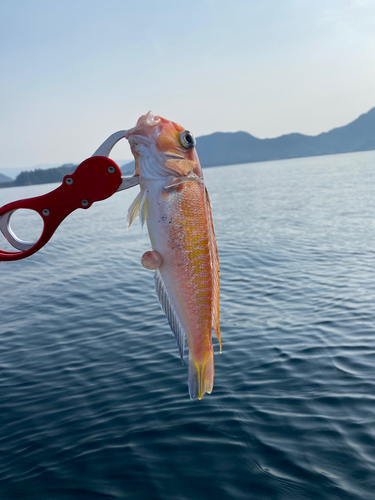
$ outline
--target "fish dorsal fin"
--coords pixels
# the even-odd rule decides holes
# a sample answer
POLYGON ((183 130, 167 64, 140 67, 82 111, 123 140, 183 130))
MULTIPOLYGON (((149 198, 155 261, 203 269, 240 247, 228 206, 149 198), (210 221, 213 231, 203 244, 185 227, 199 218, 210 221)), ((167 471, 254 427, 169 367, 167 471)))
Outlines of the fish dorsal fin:
POLYGON ((157 295, 160 305, 164 312, 168 320, 171 329, 176 339, 179 348, 181 359, 183 359, 184 352, 185 338, 185 334, 182 326, 178 318, 172 305, 164 282, 159 269, 156 269, 155 274, 155 287, 157 295))
POLYGON ((146 191, 141 190, 136 197, 130 206, 128 210, 127 221, 127 228, 129 229, 134 220, 140 215, 141 224, 142 228, 147 216, 147 196, 146 191))
POLYGON ((220 330, 219 305, 220 297, 220 268, 217 247, 214 230, 212 213, 211 204, 208 192, 206 187, 205 191, 206 195, 207 212, 208 214, 209 232, 210 250, 212 263, 213 273, 214 298, 213 302, 212 319, 212 328, 214 329, 215 333, 220 345, 220 352, 222 352, 222 346, 220 330))

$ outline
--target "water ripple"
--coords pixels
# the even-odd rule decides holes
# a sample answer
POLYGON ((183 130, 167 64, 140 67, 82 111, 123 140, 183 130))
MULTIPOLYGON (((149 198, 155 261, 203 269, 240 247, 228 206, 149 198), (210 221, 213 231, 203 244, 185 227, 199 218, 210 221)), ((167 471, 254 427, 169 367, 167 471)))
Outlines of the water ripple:
MULTIPOLYGON (((216 374, 214 392, 200 402, 190 401, 187 391, 187 365, 181 362, 173 335, 155 298, 152 274, 140 267, 140 255, 149 248, 148 236, 135 226, 126 232, 125 213, 135 193, 124 193, 69 217, 44 249, 26 261, 1 263, 0 386, 0 499, 143 499, 181 500, 223 498, 264 500, 309 499, 372 500, 375 483, 375 337, 374 333, 375 265, 375 217, 373 152, 208 169, 205 173, 212 199, 222 272, 221 302, 223 354, 214 340, 216 374)), ((1 190, 2 203, 24 196, 25 187, 1 190)), ((30 197, 49 190, 51 186, 27 187, 30 197)))

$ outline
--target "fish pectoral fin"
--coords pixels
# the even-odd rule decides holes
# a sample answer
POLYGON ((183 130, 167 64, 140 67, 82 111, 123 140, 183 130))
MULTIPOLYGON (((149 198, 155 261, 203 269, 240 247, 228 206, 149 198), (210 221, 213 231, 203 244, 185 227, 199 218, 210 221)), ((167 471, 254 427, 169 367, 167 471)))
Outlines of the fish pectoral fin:
POLYGON ((190 182, 199 182, 204 184, 204 181, 196 175, 192 173, 186 176, 180 177, 175 177, 169 180, 164 186, 165 189, 171 188, 183 183, 190 182))
POLYGON ((146 191, 141 190, 136 197, 130 206, 128 210, 127 221, 127 228, 129 229, 134 220, 140 215, 141 224, 142 228, 147 216, 147 196, 146 191))
POLYGON ((176 339, 180 353, 181 359, 183 359, 185 342, 185 333, 182 326, 172 305, 164 282, 159 269, 156 269, 154 278, 157 297, 161 307, 165 314, 168 320, 171 329, 176 339))

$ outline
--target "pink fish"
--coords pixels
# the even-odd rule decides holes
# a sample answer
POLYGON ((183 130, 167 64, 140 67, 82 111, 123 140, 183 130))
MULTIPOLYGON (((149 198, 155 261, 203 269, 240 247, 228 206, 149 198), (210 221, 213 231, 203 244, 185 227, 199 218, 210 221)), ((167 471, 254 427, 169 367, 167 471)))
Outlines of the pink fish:
POLYGON ((214 380, 214 358, 211 334, 214 330, 221 346, 219 315, 219 294, 220 270, 209 196, 203 180, 203 176, 192 133, 175 123, 149 113, 140 117, 135 127, 126 132, 135 160, 135 174, 140 176, 140 192, 130 207, 128 214, 128 228, 139 214, 142 226, 146 220, 153 251, 144 254, 142 261, 146 267, 155 269, 155 285, 158 299, 177 341, 182 358, 186 337, 189 349, 188 381, 190 398, 202 398, 204 394, 212 392, 214 380))

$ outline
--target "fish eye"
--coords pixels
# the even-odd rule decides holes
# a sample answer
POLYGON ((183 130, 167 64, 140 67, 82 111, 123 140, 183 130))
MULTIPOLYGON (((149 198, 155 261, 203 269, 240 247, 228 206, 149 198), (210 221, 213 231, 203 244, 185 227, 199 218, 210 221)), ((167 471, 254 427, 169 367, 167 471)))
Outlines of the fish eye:
POLYGON ((180 133, 180 141, 182 146, 187 149, 191 149, 195 147, 196 143, 195 139, 193 135, 190 131, 186 130, 180 133))

